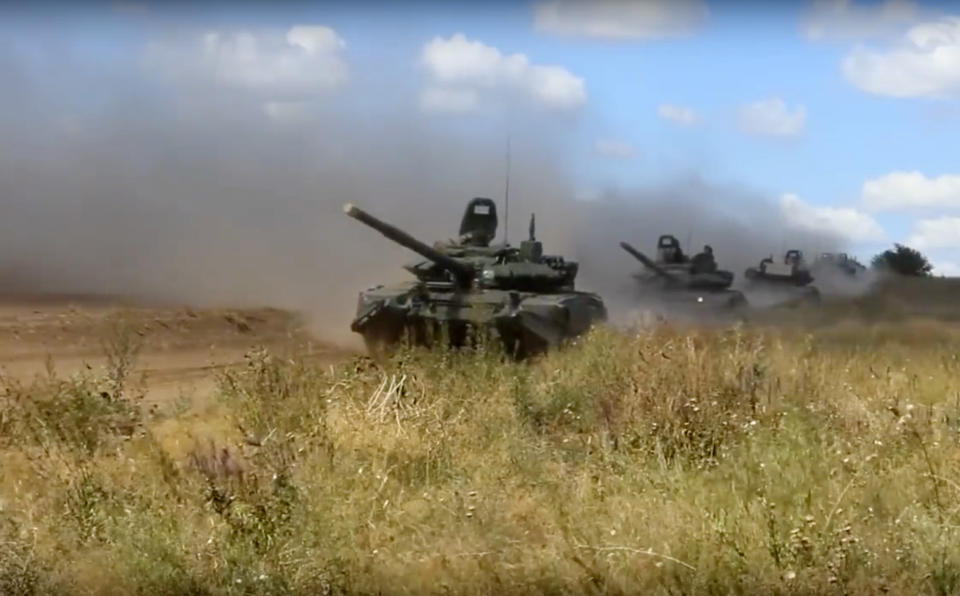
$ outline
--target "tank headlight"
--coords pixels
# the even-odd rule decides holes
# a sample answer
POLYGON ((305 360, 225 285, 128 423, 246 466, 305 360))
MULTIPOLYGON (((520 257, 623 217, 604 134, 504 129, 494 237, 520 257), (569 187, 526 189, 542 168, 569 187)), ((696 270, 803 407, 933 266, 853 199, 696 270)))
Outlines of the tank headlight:
POLYGON ((495 276, 494 270, 490 269, 484 269, 482 273, 482 278, 485 280, 490 281, 494 280, 495 276))
POLYGON ((700 303, 704 302, 703 301, 703 297, 701 296, 697 298, 697 302, 700 303))

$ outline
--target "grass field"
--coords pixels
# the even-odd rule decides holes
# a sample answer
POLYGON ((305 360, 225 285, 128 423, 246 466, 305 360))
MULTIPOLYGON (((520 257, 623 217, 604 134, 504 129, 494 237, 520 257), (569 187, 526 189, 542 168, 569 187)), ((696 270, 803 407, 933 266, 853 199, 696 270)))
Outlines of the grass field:
POLYGON ((0 419, 0 593, 122 594, 549 593, 571 592, 603 594, 960 593, 960 328, 936 321, 873 317, 858 320, 815 326, 812 334, 797 325, 627 331, 600 329, 575 345, 531 363, 507 363, 492 349, 469 353, 403 351, 381 365, 357 356, 330 367, 293 355, 252 352, 245 367, 221 373, 215 402, 198 405, 183 400, 141 409, 135 363, 139 344, 120 332, 109 345, 105 367, 64 379, 53 375, 28 385, 7 382, 0 419))

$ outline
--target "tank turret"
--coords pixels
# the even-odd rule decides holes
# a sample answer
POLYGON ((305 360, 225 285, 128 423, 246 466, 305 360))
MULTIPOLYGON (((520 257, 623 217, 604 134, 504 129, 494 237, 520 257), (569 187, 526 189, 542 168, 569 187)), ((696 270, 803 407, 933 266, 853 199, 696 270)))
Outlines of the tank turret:
MULTIPOLYGON (((687 288, 705 290, 715 289, 720 290, 728 288, 733 283, 733 274, 727 271, 719 270, 702 273, 692 272, 692 264, 689 259, 681 263, 656 263, 648 257, 628 243, 620 242, 621 247, 639 261, 650 271, 665 282, 668 287, 679 289, 687 288)), ((640 276, 644 279, 648 279, 648 276, 640 276)))

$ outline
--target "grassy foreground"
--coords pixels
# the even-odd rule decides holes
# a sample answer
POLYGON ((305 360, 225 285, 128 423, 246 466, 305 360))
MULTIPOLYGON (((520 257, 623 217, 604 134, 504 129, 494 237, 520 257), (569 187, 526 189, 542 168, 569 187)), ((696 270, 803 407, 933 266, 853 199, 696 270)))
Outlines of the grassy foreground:
POLYGON ((381 366, 360 358, 326 370, 301 359, 253 353, 246 368, 223 376, 218 403, 201 407, 182 402, 144 411, 130 370, 136 346, 122 339, 113 346, 108 371, 65 380, 52 375, 31 386, 6 386, 0 409, 0 593, 121 594, 549 593, 746 594, 770 593, 959 593, 960 576, 960 335, 931 324, 924 327, 836 327, 808 337, 796 331, 730 329, 683 332, 669 329, 631 333, 599 330, 578 344, 529 364, 503 363, 495 354, 403 353, 381 366))

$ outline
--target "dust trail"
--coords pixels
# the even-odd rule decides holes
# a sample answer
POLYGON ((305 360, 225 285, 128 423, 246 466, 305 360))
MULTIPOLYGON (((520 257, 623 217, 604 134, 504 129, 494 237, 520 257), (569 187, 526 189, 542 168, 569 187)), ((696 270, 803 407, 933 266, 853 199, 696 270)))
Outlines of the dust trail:
MULTIPOLYGON (((0 97, 0 193, 4 208, 0 223, 0 283, 5 291, 116 294, 151 300, 245 306, 267 304, 306 312, 324 338, 351 338, 347 327, 358 291, 372 284, 405 278, 401 265, 415 256, 344 216, 340 205, 349 200, 429 242, 454 236, 466 201, 475 196, 503 196, 507 129, 513 133, 512 226, 516 239, 525 227, 524 214, 560 200, 569 188, 558 140, 564 129, 536 116, 488 117, 487 126, 465 126, 461 120, 422 114, 411 100, 359 112, 347 98, 322 98, 287 118, 265 115, 261 98, 252 93, 216 91, 190 81, 166 81, 134 63, 104 79, 95 64, 62 64, 54 54, 37 61, 0 43, 0 80, 17 82, 0 97), (68 80, 71 93, 96 84, 99 103, 54 93, 68 80)), ((384 95, 389 89, 368 81, 349 93, 384 95)), ((554 230, 546 226, 542 234, 548 243, 558 241, 554 230)))
MULTIPOLYGON (((642 188, 622 191, 609 191, 596 200, 575 204, 577 226, 570 231, 571 248, 581 263, 583 283, 602 293, 616 315, 637 308, 636 285, 629 275, 642 269, 642 265, 619 247, 620 240, 627 241, 643 252, 653 255, 658 237, 662 234, 675 235, 690 255, 709 245, 713 248, 719 267, 735 273, 734 288, 744 289, 744 271, 767 256, 781 257, 786 250, 793 248, 801 249, 811 261, 820 252, 843 250, 844 244, 840 239, 825 233, 812 232, 785 219, 775 198, 742 186, 711 184, 693 175, 642 188)), ((831 277, 825 292, 854 294, 866 291, 869 284, 831 277)), ((760 304, 769 305, 783 300, 766 300, 760 295, 760 304)))
MULTIPOLYGON (((506 136, 512 136, 511 237, 515 243, 524 235, 530 212, 537 212, 538 234, 548 252, 581 260, 581 286, 600 291, 615 306, 624 299, 623 285, 638 265, 616 245, 622 239, 649 251, 659 234, 667 231, 696 246, 712 243, 721 265, 738 273, 782 244, 776 229, 777 209, 767 198, 738 188, 714 187, 696 179, 676 180, 632 193, 612 193, 595 202, 576 201, 568 156, 578 121, 517 108, 472 119, 421 113, 415 102, 419 81, 403 83, 389 65, 366 62, 346 91, 266 106, 261 92, 220 88, 194 78, 166 79, 135 53, 104 65, 100 56, 64 53, 58 44, 26 46, 0 38, 0 79, 9 83, 0 97, 0 282, 5 290, 113 294, 151 300, 246 306, 267 304, 306 312, 324 338, 351 338, 348 325, 359 289, 406 278, 400 266, 414 256, 344 216, 339 207, 348 200, 428 242, 453 236, 466 200, 476 196, 503 197, 506 136), (398 98, 373 105, 368 97, 398 98)), ((837 246, 829 240, 791 230, 790 244, 812 251, 837 246)), ((182 49, 192 47, 201 31, 193 31, 182 49)), ((182 43, 175 34, 164 43, 182 43)))

